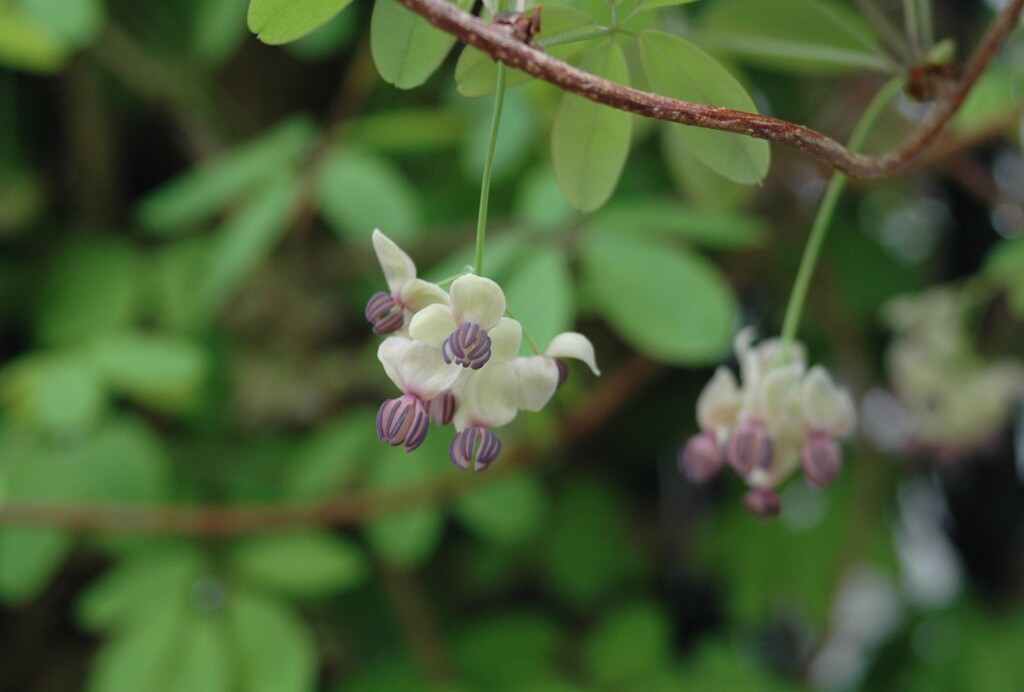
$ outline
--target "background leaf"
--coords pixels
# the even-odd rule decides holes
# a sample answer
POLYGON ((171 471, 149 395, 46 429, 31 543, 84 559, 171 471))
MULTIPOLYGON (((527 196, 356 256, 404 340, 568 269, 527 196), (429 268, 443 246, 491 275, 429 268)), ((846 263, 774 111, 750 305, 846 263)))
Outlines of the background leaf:
POLYGON ((367 577, 367 566, 359 550, 352 544, 327 532, 309 531, 278 533, 244 539, 232 548, 228 563, 231 570, 254 585, 290 596, 314 596, 352 588, 358 585, 367 577))
POLYGON ((350 4, 351 0, 251 0, 247 17, 249 29, 258 35, 259 39, 265 43, 273 45, 283 44, 297 39, 311 32, 334 17, 339 12, 350 4))
MULTIPOLYGON (((455 37, 432 26, 424 19, 393 0, 376 0, 371 21, 371 48, 374 61, 381 76, 385 81, 401 89, 410 89, 422 84, 436 71, 455 43, 455 37)), ((458 0, 454 3, 465 11, 471 4, 471 0, 458 0)))

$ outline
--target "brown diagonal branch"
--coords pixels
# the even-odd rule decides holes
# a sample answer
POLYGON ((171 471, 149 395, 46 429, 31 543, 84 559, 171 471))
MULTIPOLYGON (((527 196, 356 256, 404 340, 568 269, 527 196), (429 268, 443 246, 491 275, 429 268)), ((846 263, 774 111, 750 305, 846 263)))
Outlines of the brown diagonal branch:
POLYGON ((683 101, 620 85, 575 68, 512 36, 503 26, 488 23, 444 0, 397 0, 433 25, 488 54, 495 59, 567 91, 611 107, 655 119, 741 134, 794 147, 849 175, 862 178, 878 178, 890 176, 906 168, 935 138, 960 107, 971 88, 987 67, 1020 15, 1024 0, 1012 0, 993 22, 967 62, 960 78, 937 99, 929 113, 914 131, 894 150, 881 156, 869 156, 852 152, 835 140, 811 129, 776 118, 719 107, 683 101))

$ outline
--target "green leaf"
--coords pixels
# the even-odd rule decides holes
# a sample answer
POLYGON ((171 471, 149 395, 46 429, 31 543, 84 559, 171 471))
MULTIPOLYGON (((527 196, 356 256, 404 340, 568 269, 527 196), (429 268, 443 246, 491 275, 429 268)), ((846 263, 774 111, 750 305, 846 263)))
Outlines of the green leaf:
MULTIPOLYGON (((575 293, 567 259, 561 249, 553 247, 539 247, 533 249, 511 274, 502 278, 509 310, 522 324, 524 329, 536 342, 540 349, 545 349, 554 336, 571 328, 575 314, 575 293)), ((521 353, 532 355, 533 351, 524 338, 521 353)))
POLYGON ((470 119, 463 110, 452 108, 407 109, 392 108, 387 111, 361 115, 353 125, 348 138, 353 142, 383 153, 424 153, 453 148, 462 140, 464 131, 470 126, 470 119))
POLYGON ((670 234, 692 243, 713 249, 735 249, 756 247, 763 243, 766 235, 766 225, 760 218, 737 211, 723 211, 690 207, 666 200, 636 199, 604 208, 590 220, 588 226, 624 238, 648 237, 657 233, 670 234))
POLYGON ((331 228, 342 236, 361 243, 366 241, 373 228, 381 228, 395 241, 401 243, 415 237, 421 224, 419 199, 415 187, 399 169, 385 159, 352 150, 346 147, 333 152, 321 168, 318 180, 320 200, 320 212, 331 228))
POLYGON ((668 665, 671 659, 671 627, 662 608, 647 602, 620 607, 604 616, 596 629, 588 638, 584 647, 584 663, 592 681, 604 688, 613 688, 668 665))
MULTIPOLYGON (((423 18, 393 0, 376 0, 370 25, 371 52, 379 73, 385 81, 401 89, 411 89, 424 83, 440 66, 455 43, 455 37, 432 26, 423 18)), ((463 9, 469 9, 473 0, 457 0, 454 4, 463 9)))
POLYGON ((139 280, 142 269, 137 252, 130 244, 118 241, 89 241, 68 244, 56 251, 48 266, 42 288, 39 308, 36 312, 36 334, 41 341, 48 344, 61 343, 75 343, 85 338, 129 324, 136 315, 139 303, 139 280))
MULTIPOLYGON (((517 173, 535 150, 539 125, 536 119, 536 110, 522 90, 506 93, 499 136, 496 142, 492 167, 492 182, 498 183, 517 173)), ((460 168, 467 179, 478 183, 482 176, 490 137, 492 104, 488 102, 460 100, 469 112, 476 112, 476 116, 469 119, 472 124, 464 131, 460 153, 460 168)))
POLYGON ((102 30, 105 19, 105 12, 101 0, 76 0, 72 2, 55 2, 51 0, 15 0, 14 5, 27 20, 44 29, 72 48, 82 48, 90 44, 102 30))
POLYGON ((160 410, 179 411, 186 409, 195 403, 209 370, 207 355, 199 345, 191 340, 174 336, 133 332, 119 332, 98 337, 90 343, 89 352, 107 386, 111 391, 160 410))
POLYGON ((289 596, 315 596, 353 588, 364 581, 369 570, 360 551, 351 543, 327 532, 309 530, 265 535, 243 539, 233 546, 228 558, 228 568, 246 581, 258 586, 289 596))
POLYGON ((33 21, 24 13, 5 4, 0 7, 0 65, 34 72, 49 73, 60 70, 70 56, 71 48, 59 35, 33 21))
POLYGON ((544 164, 534 167, 521 176, 516 198, 515 215, 531 226, 546 229, 556 229, 568 223, 576 215, 559 190, 557 178, 550 166, 544 164))
POLYGON ((893 65, 867 23, 853 8, 824 0, 777 0, 767 3, 757 0, 716 0, 704 15, 701 42, 709 48, 722 49, 747 60, 756 66, 800 74, 836 75, 865 70, 889 72, 893 65))
POLYGON ((224 623, 218 618, 204 614, 196 614, 189 618, 178 642, 174 663, 166 672, 167 677, 161 690, 168 692, 229 692, 235 689, 231 682, 231 648, 227 638, 224 623))
MULTIPOLYGON (((586 42, 558 43, 559 40, 594 29, 596 21, 592 15, 576 8, 553 5, 544 5, 540 32, 535 37, 535 42, 541 45, 557 43, 546 48, 547 53, 561 60, 568 60, 582 49, 586 42)), ((455 68, 455 78, 459 93, 468 97, 476 97, 494 93, 497 79, 497 64, 486 53, 467 45, 460 55, 455 68)), ((528 73, 510 69, 506 78, 506 87, 510 88, 532 80, 528 73)))
POLYGON ((167 330, 179 332, 193 332, 202 327, 206 316, 206 307, 202 302, 202 297, 196 289, 205 278, 212 249, 219 239, 206 236, 201 236, 167 243, 156 249, 151 257, 150 270, 146 276, 152 319, 167 330))
POLYGON ((311 33, 294 42, 289 44, 284 48, 287 52, 303 60, 313 62, 325 60, 336 55, 342 50, 350 45, 355 35, 360 21, 357 13, 349 12, 340 14, 311 33))
MULTIPOLYGON (((566 93, 562 97, 561 104, 556 114, 551 135, 552 161, 562 192, 573 207, 585 212, 592 211, 603 205, 615 189, 629 152, 630 144, 631 118, 630 114, 595 103, 580 96, 566 93)), ((624 54, 616 42, 608 40, 586 56, 579 67, 584 70, 623 85, 629 85, 628 69, 624 54)))
POLYGON ((1024 270, 1024 238, 1002 241, 991 251, 986 259, 984 271, 991 279, 1005 288, 1010 306, 1020 318, 1024 320, 1024 270))
POLYGON ((248 0, 206 0, 196 4, 191 39, 194 54, 205 67, 218 67, 226 61, 238 47, 245 34, 245 22, 248 0))
POLYGON ((251 0, 247 17, 249 29, 264 43, 278 45, 293 41, 311 32, 328 21, 350 4, 351 0, 251 0))
POLYGON ((252 594, 245 590, 239 590, 229 598, 226 609, 227 623, 231 634, 234 653, 237 657, 237 672, 240 692, 306 692, 315 688, 317 653, 315 643, 307 628, 294 611, 281 602, 252 594))
POLYGON ((737 307, 731 289, 716 268, 700 256, 671 245, 646 241, 593 237, 584 245, 582 259, 587 285, 597 308, 626 340, 641 352, 670 363, 686 364, 709 363, 717 360, 728 347, 736 320, 737 307))
POLYGON ((142 229, 155 235, 170 236, 196 229, 245 193, 264 187, 268 180, 280 179, 283 173, 292 170, 308 151, 317 131, 313 123, 305 118, 291 118, 255 139, 231 149, 214 159, 158 188, 143 199, 136 209, 136 218, 142 229))
POLYGON ((638 4, 635 11, 640 12, 646 12, 652 10, 670 6, 674 6, 688 4, 695 0, 644 0, 638 4))
POLYGON ((563 636, 556 624, 540 614, 529 611, 492 616, 466 627, 452 638, 451 650, 459 671, 465 675, 470 689, 489 690, 497 689, 520 690, 546 690, 551 689, 538 683, 552 675, 556 668, 556 659, 563 636))
POLYGON ((198 290, 208 317, 216 314, 256 267, 268 256, 285 231, 296 201, 297 181, 283 178, 256 196, 242 209, 214 232, 217 238, 216 245, 212 250, 208 270, 198 290))
POLYGON ((669 125, 662 125, 660 138, 662 151, 665 161, 678 189, 690 203, 708 208, 729 210, 743 208, 756 190, 751 186, 738 183, 715 173, 711 168, 691 153, 678 135, 677 128, 669 125))
MULTIPOLYGON (((662 32, 649 30, 641 33, 639 41, 643 66, 652 90, 658 93, 683 100, 756 113, 756 107, 739 82, 720 64, 697 47, 678 37, 662 32)), ((688 126, 674 125, 672 131, 694 155, 718 173, 737 182, 752 184, 760 181, 767 172, 769 164, 769 148, 767 142, 736 134, 688 126)))
POLYGON ((1024 76, 1014 74, 1012 70, 996 65, 988 68, 971 90, 953 120, 953 125, 957 132, 965 135, 983 130, 1015 114, 1019 116, 1021 111, 1020 94, 1024 86, 1024 76))
POLYGON ((7 528, 0 531, 0 600, 17 603, 25 602, 35 597, 48 582, 72 547, 71 535, 50 529, 7 528))
POLYGON ((44 352, 31 355, 15 362, 4 370, 3 398, 13 417, 32 429, 57 436, 74 436, 84 434, 97 425, 107 405, 106 393, 100 371, 88 358, 76 353, 48 354, 44 352))
POLYGON ((455 513, 466 527, 486 540, 500 544, 511 545, 520 544, 534 537, 543 524, 547 506, 547 500, 542 485, 534 475, 518 474, 481 487, 463 495, 455 505, 455 513))
POLYGON ((370 409, 360 409, 348 413, 340 419, 322 426, 306 439, 295 452, 286 469, 282 485, 285 496, 297 499, 323 498, 332 496, 351 485, 361 472, 368 467, 371 459, 377 454, 379 442, 374 432, 376 411, 370 409))

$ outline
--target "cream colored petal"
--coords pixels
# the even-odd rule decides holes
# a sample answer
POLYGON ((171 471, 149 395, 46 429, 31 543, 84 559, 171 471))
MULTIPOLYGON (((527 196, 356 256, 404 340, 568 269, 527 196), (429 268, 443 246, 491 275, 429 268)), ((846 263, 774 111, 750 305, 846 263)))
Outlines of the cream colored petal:
POLYGON ((459 377, 462 368, 455 364, 446 364, 438 350, 420 341, 411 341, 401 354, 398 363, 399 372, 406 387, 405 391, 416 395, 425 400, 431 399, 452 386, 459 377))
POLYGON ((756 330, 752 327, 746 327, 738 331, 734 339, 734 349, 740 368, 740 377, 744 387, 754 386, 759 378, 758 361, 753 351, 752 345, 756 335, 756 330))
POLYGON ((810 429, 824 431, 834 437, 843 437, 852 432, 855 421, 855 413, 853 401, 845 389, 836 385, 829 376, 826 370, 820 366, 814 366, 807 374, 801 386, 800 402, 805 422, 810 429))
POLYGON ((572 358, 584 362, 596 376, 601 374, 596 364, 594 347, 587 337, 575 332, 565 332, 554 337, 546 350, 546 355, 556 358, 572 358))
POLYGON ((518 411, 518 389, 516 373, 510 362, 494 362, 471 374, 462 385, 461 397, 454 421, 457 431, 474 425, 489 428, 496 428, 506 424, 515 418, 518 411))
POLYGON ((372 240, 375 251, 391 294, 397 296, 401 293, 405 284, 416 277, 416 268, 411 258, 377 228, 372 233, 372 240))
POLYGON ((761 379, 749 402, 749 410, 745 412, 749 417, 758 419, 766 423, 772 433, 787 431, 794 429, 798 430, 802 425, 799 406, 799 382, 803 371, 797 364, 774 368, 765 374, 761 379))
POLYGON ((547 356, 538 356, 517 358, 511 362, 515 370, 518 382, 518 406, 520 410, 540 411, 549 401, 557 388, 559 375, 557 367, 553 359, 547 356))
POLYGON ((448 294, 439 285, 419 279, 413 279, 406 283, 401 292, 400 299, 404 307, 413 313, 416 313, 429 305, 438 304, 447 306, 449 302, 448 294))
POLYGON ((401 374, 401 364, 402 355, 412 342, 407 338, 396 336, 389 336, 378 346, 378 357, 384 368, 385 372, 401 391, 406 392, 406 386, 401 374))
POLYGON ((454 315, 459 324, 466 323, 478 324, 481 328, 489 330, 497 324, 506 311, 506 300, 502 289, 493 280, 470 274, 456 279, 450 288, 451 304, 454 315))
POLYGON ((742 399, 733 372, 725 367, 719 367, 700 395, 697 401, 697 420, 702 430, 715 430, 721 427, 731 427, 735 424, 738 411, 742 403, 742 399))
POLYGON ((438 350, 456 328, 450 309, 444 305, 434 304, 426 307, 415 314, 410 322, 409 331, 412 338, 429 345, 438 350))
POLYGON ((503 318, 487 332, 492 341, 491 346, 492 360, 510 361, 518 355, 522 339, 522 327, 518 321, 508 318, 503 318))

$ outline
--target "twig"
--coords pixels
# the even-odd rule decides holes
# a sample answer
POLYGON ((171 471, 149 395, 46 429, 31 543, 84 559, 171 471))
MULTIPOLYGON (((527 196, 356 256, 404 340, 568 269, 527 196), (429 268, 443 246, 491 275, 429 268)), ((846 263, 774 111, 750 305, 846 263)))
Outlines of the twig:
POLYGON ((620 85, 583 71, 553 57, 513 36, 500 26, 488 23, 444 0, 397 0, 435 26, 486 53, 495 59, 567 91, 618 109, 655 119, 741 134, 794 147, 851 176, 863 178, 880 178, 896 174, 908 166, 938 134, 962 104, 970 89, 985 70, 1005 38, 1013 28, 1024 4, 1024 0, 1012 0, 992 23, 965 66, 962 76, 939 96, 926 118, 895 150, 880 156, 868 156, 852 152, 835 140, 808 128, 771 117, 675 99, 620 85))
POLYGON ((311 526, 354 524, 368 519, 441 503, 520 471, 528 462, 590 433, 624 404, 659 371, 659 366, 637 355, 614 373, 602 378, 583 407, 563 422, 562 433, 554 442, 529 446, 524 444, 513 447, 503 454, 498 464, 483 474, 466 474, 455 471, 410 486, 382 491, 362 491, 318 503, 304 502, 203 506, 89 504, 85 503, 14 501, 0 503, 0 525, 55 528, 73 531, 96 531, 118 533, 180 535, 224 535, 285 530, 311 526))

